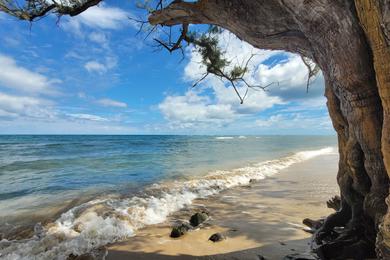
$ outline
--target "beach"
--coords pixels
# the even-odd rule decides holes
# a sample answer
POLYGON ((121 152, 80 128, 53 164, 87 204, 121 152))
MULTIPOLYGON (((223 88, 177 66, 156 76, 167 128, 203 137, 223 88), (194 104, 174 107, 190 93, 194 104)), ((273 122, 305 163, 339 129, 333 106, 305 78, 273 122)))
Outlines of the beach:
POLYGON ((331 214, 333 210, 326 207, 326 201, 338 193, 336 179, 338 154, 326 154, 295 164, 264 180, 253 182, 246 186, 241 186, 226 190, 216 195, 203 199, 196 199, 192 205, 171 215, 162 223, 138 230, 137 235, 123 242, 113 244, 107 247, 108 251, 106 259, 110 260, 129 259, 260 259, 260 255, 267 259, 281 259, 288 254, 301 253, 307 253, 311 235, 303 230, 302 219, 307 218, 317 219, 331 214), (194 212, 207 211, 210 217, 201 227, 191 231, 179 238, 170 238, 171 227, 182 221, 188 220, 194 212), (210 236, 217 232, 223 233, 227 239, 215 243, 208 240, 210 236))
POLYGON ((336 184, 337 153, 333 137, 295 136, 231 136, 227 137, 201 136, 133 136, 69 137, 65 136, 19 137, 3 137, 3 155, 8 150, 14 150, 12 156, 2 157, 2 188, 1 201, 0 258, 9 259, 71 259, 94 255, 101 260, 107 253, 107 259, 149 259, 177 257, 223 257, 227 254, 241 254, 239 260, 262 254, 273 260, 290 252, 306 251, 308 234, 302 231, 302 218, 321 218, 332 212, 324 206, 326 201, 338 192, 336 184), (206 211, 209 217, 204 223, 177 239, 170 238, 171 228, 188 221, 193 214, 206 211), (209 242, 208 238, 217 231, 228 239, 216 243, 209 242))

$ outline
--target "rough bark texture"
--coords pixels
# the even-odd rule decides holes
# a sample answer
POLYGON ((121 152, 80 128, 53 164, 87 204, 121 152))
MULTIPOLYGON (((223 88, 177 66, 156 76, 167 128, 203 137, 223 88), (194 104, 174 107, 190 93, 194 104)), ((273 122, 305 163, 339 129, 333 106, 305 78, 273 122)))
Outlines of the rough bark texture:
POLYGON ((150 20, 152 24, 171 25, 183 23, 203 23, 220 25, 256 47, 270 49, 281 49, 301 54, 311 58, 321 67, 325 79, 329 113, 338 136, 340 157, 337 179, 340 187, 341 209, 327 218, 324 224, 317 232, 318 254, 325 259, 337 258, 342 259, 351 258, 362 259, 375 256, 375 242, 377 238, 377 256, 390 260, 390 211, 384 219, 387 209, 385 199, 389 193, 389 179, 385 165, 390 169, 390 100, 390 55, 389 51, 390 21, 390 5, 388 0, 377 1, 369 0, 265 0, 261 1, 245 0, 224 1, 220 0, 201 0, 195 3, 187 3, 175 2, 166 8, 151 15, 150 20), (344 227, 338 232, 336 227, 344 227))
MULTIPOLYGON (((383 112, 382 141, 382 151, 385 165, 388 170, 390 169, 390 50, 389 46, 390 40, 389 36, 390 22, 390 1, 382 1, 356 0, 356 7, 358 15, 371 47, 372 52, 377 84, 380 96, 382 102, 383 112)), ((389 210, 380 227, 380 232, 378 235, 377 243, 378 255, 384 258, 390 258, 390 254, 389 250, 390 246, 390 212, 389 210)), ((390 197, 387 200, 389 206, 390 201, 390 197)))

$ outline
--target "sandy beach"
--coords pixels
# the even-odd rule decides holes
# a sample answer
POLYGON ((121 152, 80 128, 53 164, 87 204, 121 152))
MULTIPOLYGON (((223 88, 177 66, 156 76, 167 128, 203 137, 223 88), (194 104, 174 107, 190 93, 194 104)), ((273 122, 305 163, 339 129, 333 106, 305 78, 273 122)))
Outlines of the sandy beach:
POLYGON ((314 158, 307 161, 295 164, 274 176, 246 186, 230 189, 209 198, 196 200, 191 206, 172 215, 164 223, 147 227, 138 231, 136 236, 124 242, 114 244, 108 247, 108 252, 106 259, 112 260, 127 259, 260 259, 260 255, 268 259, 281 259, 287 254, 307 252, 310 239, 310 234, 302 230, 302 219, 307 218, 316 219, 327 215, 333 211, 327 208, 325 201, 338 193, 336 179, 338 155, 334 154, 314 158), (191 231, 179 238, 170 238, 171 227, 179 222, 188 220, 192 214, 203 210, 209 212, 210 217, 201 227, 191 231), (218 231, 226 236, 225 240, 214 243, 207 239, 218 231))

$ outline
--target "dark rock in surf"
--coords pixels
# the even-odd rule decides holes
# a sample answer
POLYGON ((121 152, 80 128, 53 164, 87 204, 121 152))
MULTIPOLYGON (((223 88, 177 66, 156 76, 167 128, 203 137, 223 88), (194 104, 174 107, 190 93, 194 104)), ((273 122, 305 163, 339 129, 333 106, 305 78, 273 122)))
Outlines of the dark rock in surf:
POLYGON ((205 212, 201 212, 201 213, 198 212, 191 216, 190 220, 190 224, 194 227, 195 227, 199 225, 205 221, 207 220, 208 216, 205 212))
POLYGON ((191 228, 191 226, 185 223, 182 224, 178 226, 174 227, 173 228, 171 232, 170 237, 175 238, 176 238, 180 237, 188 232, 191 228))
POLYGON ((79 255, 70 254, 67 259, 68 260, 95 260, 95 259, 91 254, 87 254, 79 255))
POLYGON ((105 259, 105 257, 107 254, 107 248, 103 246, 95 249, 94 249, 89 253, 84 254, 80 255, 70 254, 67 259, 68 260, 90 260, 105 259))
POLYGON ((214 233, 216 234, 211 235, 209 239, 210 240, 213 242, 218 242, 226 239, 226 238, 223 234, 219 233, 214 233))
POLYGON ((316 260, 317 258, 310 254, 301 254, 297 253, 295 254, 291 254, 284 257, 283 260, 316 260))

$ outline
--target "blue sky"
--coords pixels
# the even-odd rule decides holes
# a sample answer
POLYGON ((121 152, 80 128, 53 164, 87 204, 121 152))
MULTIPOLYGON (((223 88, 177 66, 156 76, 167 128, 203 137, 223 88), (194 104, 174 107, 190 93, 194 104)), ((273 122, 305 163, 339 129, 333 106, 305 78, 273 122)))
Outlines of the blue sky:
POLYGON ((220 36, 220 42, 229 60, 241 63, 253 53, 257 54, 250 64, 251 70, 246 79, 254 84, 266 85, 272 82, 278 83, 271 86, 268 91, 249 91, 247 100, 241 105, 232 88, 225 82, 210 76, 200 85, 195 88, 190 87, 204 72, 198 54, 189 47, 185 50, 185 59, 181 61, 181 53, 170 54, 166 51, 156 51, 151 45, 151 40, 143 41, 144 34, 136 35, 137 25, 126 17, 139 14, 130 2, 112 1, 92 8, 75 18, 62 17, 59 21, 52 15, 33 24, 19 21, 0 13, 0 134, 333 134, 323 95, 323 77, 318 75, 307 94, 305 84, 307 72, 299 57, 288 53, 257 50, 224 31, 220 36))

